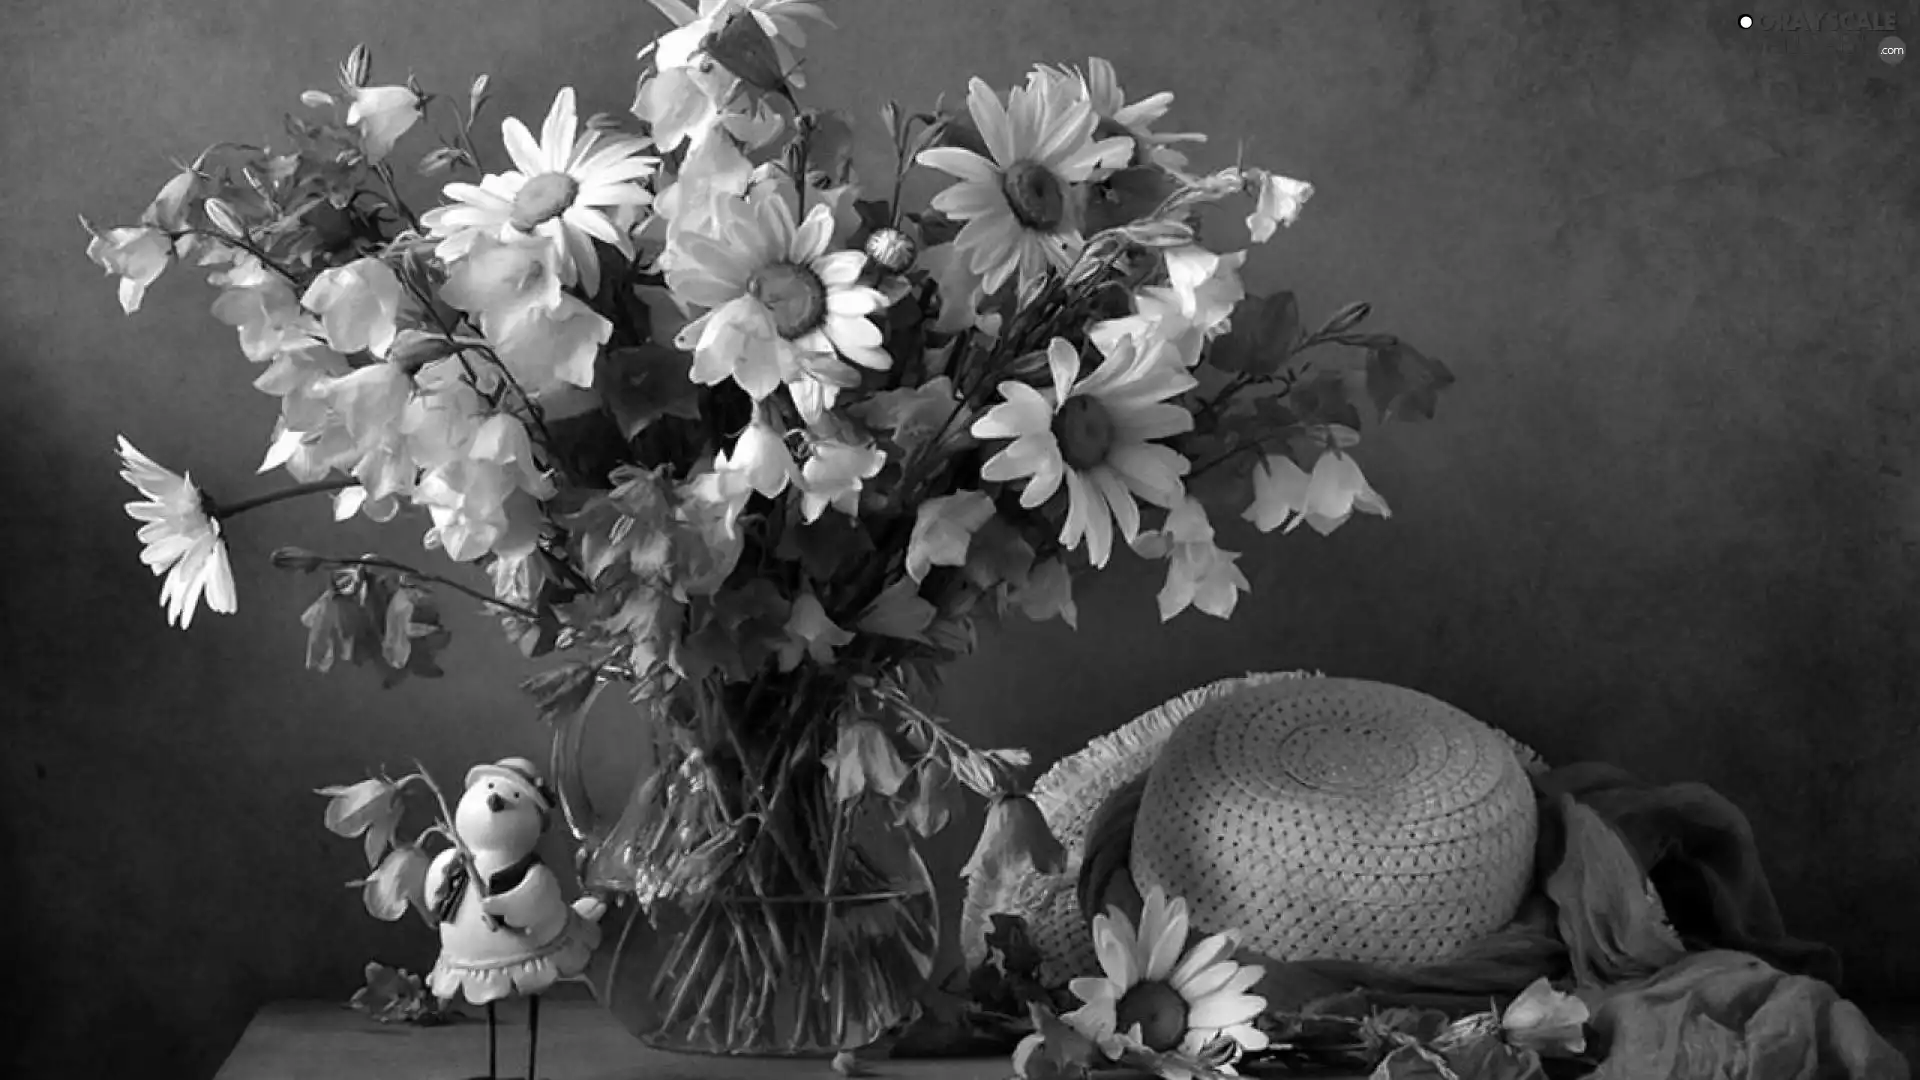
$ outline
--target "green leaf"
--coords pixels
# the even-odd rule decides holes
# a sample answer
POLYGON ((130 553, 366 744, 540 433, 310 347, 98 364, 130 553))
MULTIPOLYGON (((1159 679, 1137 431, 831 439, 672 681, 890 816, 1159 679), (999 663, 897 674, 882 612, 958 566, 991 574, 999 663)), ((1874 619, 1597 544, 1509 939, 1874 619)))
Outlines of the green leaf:
POLYGON ((1090 1075, 1093 1069, 1107 1065, 1104 1055, 1094 1042, 1039 1004, 1032 1004, 1031 1013, 1034 1030, 1042 1039, 1041 1046, 1030 1055, 1022 1073, 1023 1080, 1080 1080, 1090 1075))
POLYGON ((794 518, 782 532, 775 551, 781 560, 798 561, 810 579, 823 583, 832 581, 845 566, 858 565, 875 550, 871 536, 857 518, 836 512, 824 514, 811 524, 794 518))
POLYGON ((852 167, 856 137, 853 125, 845 113, 837 109, 813 114, 806 136, 807 161, 806 166, 809 174, 819 173, 825 176, 830 186, 837 187, 844 185, 849 179, 852 167))
POLYGON ((1408 422, 1433 419, 1439 393, 1454 382, 1454 375, 1441 361, 1427 357, 1412 346, 1401 341, 1391 345, 1372 349, 1368 353, 1366 367, 1367 391, 1383 421, 1396 418, 1408 422))
POLYGON ((527 659, 536 659, 550 653, 556 648, 563 625, 554 610, 543 604, 537 609, 538 619, 529 619, 516 613, 502 613, 501 620, 503 631, 527 659))
POLYGON ((978 636, 975 620, 969 614, 957 613, 936 619, 928 628, 925 635, 929 643, 944 654, 956 658, 972 654, 977 646, 978 636))
POLYGON ((696 681, 717 673, 727 682, 743 682, 750 676, 738 639, 716 620, 710 620, 672 644, 671 662, 675 670, 687 681, 696 681))
POLYGON ((950 431, 965 426, 965 417, 954 417, 954 411, 961 406, 950 377, 940 376, 920 385, 880 392, 868 399, 849 407, 849 411, 871 427, 889 433, 896 446, 903 452, 912 452, 945 428, 950 431))
POLYGON ((925 641, 925 632, 937 613, 935 606, 918 595, 918 583, 903 577, 883 593, 860 618, 857 628, 868 633, 908 640, 925 641))
POLYGON ((1269 296, 1249 296, 1234 309, 1229 333, 1213 342, 1207 359, 1211 365, 1222 370, 1260 376, 1270 375, 1279 370, 1297 347, 1300 339, 1300 321, 1297 301, 1292 293, 1283 291, 1269 296))
POLYGON ((691 357, 683 352, 649 344, 604 351, 597 365, 596 380, 604 401, 626 439, 631 440, 663 416, 696 421, 699 417, 699 387, 690 380, 691 357))
POLYGON ((1288 394, 1292 408, 1298 412, 1304 422, 1314 424, 1338 424, 1358 431, 1362 426, 1360 414, 1351 399, 1345 374, 1336 370, 1325 370, 1294 385, 1288 394))
POLYGON ((1035 557, 1035 550, 1017 529, 997 515, 974 533, 968 549, 964 573, 974 586, 984 591, 1003 585, 1018 590, 1026 585, 1035 557))
POLYGON ((1121 169, 1111 174, 1091 191, 1087 209, 1086 235, 1091 236, 1108 229, 1126 226, 1149 216, 1174 192, 1174 184, 1170 176, 1157 167, 1121 169))
POLYGON ((535 699, 538 719, 546 723, 554 723, 584 707, 590 700, 599 677, 599 666, 586 662, 572 662, 528 677, 521 682, 520 689, 535 699))
POLYGON ((918 508, 905 559, 906 573, 916 582, 922 582, 934 566, 960 567, 966 565, 969 546, 974 533, 994 518, 995 509, 992 499, 983 492, 967 490, 925 500, 918 508))

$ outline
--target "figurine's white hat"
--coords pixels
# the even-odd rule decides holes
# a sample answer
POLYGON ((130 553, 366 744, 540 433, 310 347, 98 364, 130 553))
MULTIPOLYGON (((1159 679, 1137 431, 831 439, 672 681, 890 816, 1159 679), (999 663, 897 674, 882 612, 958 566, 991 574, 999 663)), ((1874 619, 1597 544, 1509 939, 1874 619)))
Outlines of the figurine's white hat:
POLYGON ((521 786, 535 801, 543 815, 550 814, 555 804, 554 794, 544 781, 533 762, 523 757, 509 757, 492 764, 483 764, 473 767, 466 776, 465 785, 470 788, 482 778, 495 777, 521 786))

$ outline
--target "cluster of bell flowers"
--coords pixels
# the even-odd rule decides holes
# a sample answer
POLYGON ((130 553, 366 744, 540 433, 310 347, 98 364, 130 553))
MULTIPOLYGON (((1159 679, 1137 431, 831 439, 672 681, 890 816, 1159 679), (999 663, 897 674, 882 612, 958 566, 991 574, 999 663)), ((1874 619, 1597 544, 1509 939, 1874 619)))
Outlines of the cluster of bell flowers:
MULTIPOLYGON (((508 588, 537 540, 556 478, 538 466, 528 423, 500 405, 500 379, 530 400, 590 387, 612 324, 587 302, 600 290, 599 244, 665 272, 667 290, 650 307, 691 355, 695 383, 734 382, 757 402, 784 387, 808 425, 825 418, 862 370, 890 367, 875 316, 898 297, 861 272, 869 256, 846 244, 858 224, 854 185, 806 192, 775 162, 754 163, 749 154, 787 134, 785 118, 701 53, 722 13, 659 3, 681 26, 656 43, 633 105, 652 142, 579 121, 571 88, 559 92, 536 135, 514 117, 501 124, 512 169, 444 187, 447 200, 387 250, 322 272, 303 289, 252 250, 185 227, 192 168, 167 185, 136 227, 96 232, 88 255, 120 280, 123 308, 136 310, 147 287, 177 258, 212 267, 215 316, 237 329, 243 353, 261 369, 254 385, 282 402, 262 471, 280 468, 306 484, 343 472, 356 482, 334 494, 336 516, 388 520, 409 500, 431 515, 425 543, 462 562, 493 556, 496 584, 508 588), (437 299, 464 315, 476 335, 427 330, 429 299, 406 282, 408 259, 435 258, 446 274, 437 299), (678 157, 671 176, 661 171, 664 152, 678 157)), ((1241 298, 1245 251, 1221 255, 1192 243, 1163 250, 1168 284, 1138 289, 1131 314, 1090 328, 1104 362, 1084 377, 1055 363, 1053 388, 1027 396, 1013 383, 972 432, 1005 443, 982 475, 1023 485, 1021 505, 1032 509, 1064 488, 1070 506, 1061 540, 1104 566, 1116 540, 1169 566, 1159 608, 1166 619, 1189 606, 1226 618, 1248 583, 1181 479, 1191 465, 1159 440, 1191 428, 1175 398, 1191 388, 1206 342, 1225 331, 1241 298), (1111 431, 1076 446, 1073 419, 1091 412, 1111 431), (1142 528, 1140 501, 1166 511, 1159 529, 1142 528)), ((1200 137, 1152 132, 1171 94, 1128 104, 1110 65, 1096 58, 1085 73, 1038 66, 1004 100, 974 79, 967 106, 990 154, 944 147, 923 151, 918 162, 955 177, 933 207, 966 224, 957 238, 918 254, 942 291, 941 328, 995 332, 1006 313, 982 302, 1007 280, 1028 288, 1046 269, 1070 270, 1086 246, 1073 221, 1038 218, 1012 201, 1020 168, 1040 168, 1041 195, 1086 186, 1131 163, 1183 170, 1180 144, 1200 137)), ((833 509, 856 514, 861 489, 886 463, 877 445, 828 437, 794 440, 769 410, 756 410, 752 423, 679 485, 683 519, 703 523, 717 551, 738 550, 737 519, 751 496, 800 492, 807 521, 833 509)), ((1263 531, 1306 525, 1328 533, 1356 511, 1387 512, 1347 452, 1353 433, 1331 428, 1311 472, 1280 452, 1258 464, 1246 518, 1263 531)), ((1312 187, 1260 169, 1229 169, 1201 181, 1253 200, 1248 233, 1262 243, 1298 216, 1312 187)), ((407 86, 353 89, 349 115, 371 160, 385 156, 419 116, 420 98, 407 86)), ((747 8, 787 66, 817 5, 759 0, 747 8)), ((953 498, 927 500, 916 534, 965 538, 980 503, 953 498)), ((212 534, 219 561, 218 522, 202 502, 175 498, 174 534, 212 534)))

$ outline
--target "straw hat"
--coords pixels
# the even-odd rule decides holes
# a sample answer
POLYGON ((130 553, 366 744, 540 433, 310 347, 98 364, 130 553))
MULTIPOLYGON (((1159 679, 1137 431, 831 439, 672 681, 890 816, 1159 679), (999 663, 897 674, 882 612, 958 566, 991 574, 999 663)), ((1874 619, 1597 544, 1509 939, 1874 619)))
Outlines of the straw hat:
POLYGON ((1168 703, 1057 763, 1035 785, 1034 800, 1071 855, 1065 873, 969 882, 960 936, 970 962, 981 961, 991 914, 1019 915, 1043 958, 1042 978, 1055 985, 1099 967, 1075 891, 1089 826, 1108 797, 1145 775, 1128 866, 1139 888, 1156 885, 1187 900, 1197 930, 1241 929, 1246 947, 1278 960, 1343 959, 1394 965, 1436 961, 1510 921, 1531 886, 1537 819, 1528 772, 1542 767, 1537 756, 1507 736, 1433 697, 1386 684, 1296 672, 1255 674, 1206 685, 1168 703))

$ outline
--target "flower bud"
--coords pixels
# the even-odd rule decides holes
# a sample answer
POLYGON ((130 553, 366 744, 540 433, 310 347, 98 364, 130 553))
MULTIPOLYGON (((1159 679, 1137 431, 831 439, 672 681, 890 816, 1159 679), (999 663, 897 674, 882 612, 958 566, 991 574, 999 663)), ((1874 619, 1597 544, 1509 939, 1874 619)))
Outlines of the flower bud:
POLYGON ((1334 314, 1320 331, 1318 336, 1330 336, 1346 332, 1367 318, 1371 311, 1370 304, 1363 302, 1355 302, 1347 305, 1334 314))
POLYGON ((323 557, 307 549, 291 546, 277 548, 270 556, 270 561, 276 568, 306 573, 315 571, 323 567, 326 561, 323 557))
POLYGON ((203 207, 211 223, 222 232, 236 239, 247 239, 248 231, 237 214, 227 202, 217 197, 212 197, 204 200, 203 207))
POLYGON ((883 228, 871 233, 864 246, 865 254, 877 265, 892 274, 902 274, 913 265, 918 253, 913 240, 897 229, 883 228))
POLYGON ((793 99, 772 42, 753 13, 740 8, 733 8, 702 43, 702 50, 714 61, 752 90, 762 94, 777 94, 792 103, 793 99))
POLYGON ((357 88, 366 86, 370 75, 370 49, 362 43, 355 46, 341 66, 340 73, 343 84, 349 87, 357 88))

